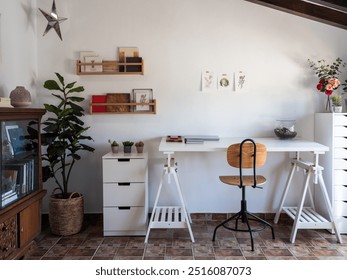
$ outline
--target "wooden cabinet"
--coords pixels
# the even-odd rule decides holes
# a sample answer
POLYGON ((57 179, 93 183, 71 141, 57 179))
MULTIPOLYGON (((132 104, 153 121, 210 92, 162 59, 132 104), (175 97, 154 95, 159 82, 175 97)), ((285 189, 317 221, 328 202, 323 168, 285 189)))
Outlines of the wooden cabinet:
POLYGON ((40 135, 36 133, 40 128, 41 117, 45 114, 45 109, 21 108, 0 108, 0 115, 1 131, 0 135, 2 147, 2 151, 0 160, 1 184, 0 192, 1 196, 0 211, 0 259, 17 259, 23 257, 29 248, 35 237, 41 232, 41 202, 46 192, 42 187, 41 160, 41 143, 40 135))
MULTIPOLYGON (((320 165, 324 167, 323 175, 326 186, 332 205, 333 213, 338 227, 341 233, 347 233, 347 113, 317 113, 315 116, 315 141, 316 141, 329 147, 329 152, 320 156, 320 165)), ((317 192, 315 194, 315 200, 317 207, 322 209, 323 212, 325 208, 321 193, 317 192)))
POLYGON ((103 206, 104 236, 132 235, 145 235, 147 226, 148 204, 148 166, 147 168, 148 157, 146 153, 140 154, 127 154, 121 153, 117 154, 109 153, 102 157, 103 167, 103 206))

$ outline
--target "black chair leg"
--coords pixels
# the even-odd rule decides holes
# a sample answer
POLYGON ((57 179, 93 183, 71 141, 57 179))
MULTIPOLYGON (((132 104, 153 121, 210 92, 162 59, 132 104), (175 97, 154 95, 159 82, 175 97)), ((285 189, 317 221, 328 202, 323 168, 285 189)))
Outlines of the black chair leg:
POLYGON ((216 226, 214 230, 213 239, 211 240, 215 241, 216 233, 218 228, 222 226, 227 229, 234 231, 236 231, 249 232, 251 240, 251 248, 253 252, 254 250, 254 242, 252 232, 261 230, 268 226, 271 228, 272 234, 272 238, 275 239, 275 236, 273 226, 268 222, 251 213, 244 209, 247 207, 245 207, 240 211, 216 226), (252 229, 249 223, 249 219, 260 223, 264 225, 264 226, 260 228, 252 229), (238 221, 240 218, 243 224, 244 222, 247 226, 247 230, 239 229, 238 228, 238 221), (225 224, 235 219, 235 228, 231 228, 225 224), (248 215, 252 218, 248 218, 247 216, 248 215))
POLYGON ((229 222, 235 218, 236 217, 237 217, 236 220, 237 221, 242 214, 241 211, 235 214, 231 217, 225 220, 221 223, 215 227, 213 237, 213 239, 211 240, 215 241, 215 239, 216 233, 218 228, 222 226, 226 226, 224 225, 229 222))
POLYGON ((273 226, 268 222, 260 218, 252 213, 248 212, 246 212, 256 220, 261 223, 265 224, 271 228, 272 234, 272 238, 275 239, 275 236, 273 226))

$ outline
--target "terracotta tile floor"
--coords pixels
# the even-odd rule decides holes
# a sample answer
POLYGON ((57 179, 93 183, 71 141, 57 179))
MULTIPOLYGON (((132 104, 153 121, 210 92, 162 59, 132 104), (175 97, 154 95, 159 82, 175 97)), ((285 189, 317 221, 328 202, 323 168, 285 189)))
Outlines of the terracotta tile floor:
MULTIPOLYGON (((142 260, 169 260, 173 259, 188 260, 280 260, 347 260, 347 235, 342 235, 344 243, 338 244, 334 235, 325 230, 299 230, 294 244, 289 242, 292 221, 281 216, 280 223, 274 226, 276 239, 271 239, 271 232, 268 228, 254 234, 255 251, 251 251, 249 233, 233 232, 220 227, 217 233, 216 242, 212 241, 214 226, 225 217, 220 214, 192 214, 193 223, 192 228, 196 242, 192 244, 187 229, 152 229, 148 243, 144 245, 144 236, 103 237, 102 215, 86 215, 84 226, 81 232, 75 235, 62 237, 51 234, 49 227, 45 222, 42 231, 36 240, 36 245, 31 248, 25 259, 34 260, 56 260, 60 259, 71 260, 110 260, 114 259, 131 260, 137 259, 142 260)), ((271 216, 269 220, 271 224, 273 220, 271 216)))

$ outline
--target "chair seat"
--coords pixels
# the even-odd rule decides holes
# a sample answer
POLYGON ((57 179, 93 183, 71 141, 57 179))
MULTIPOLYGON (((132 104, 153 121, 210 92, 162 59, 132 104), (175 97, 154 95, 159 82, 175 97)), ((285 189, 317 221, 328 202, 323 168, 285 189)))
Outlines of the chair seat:
MULTIPOLYGON (((240 186, 240 176, 220 176, 219 178, 223 183, 236 186, 240 186)), ((246 176, 248 175, 244 176, 243 177, 243 185, 246 186, 254 186, 254 177, 250 175, 251 176, 246 176)), ((266 178, 260 175, 258 175, 256 176, 257 186, 263 185, 265 182, 266 184, 266 178)))

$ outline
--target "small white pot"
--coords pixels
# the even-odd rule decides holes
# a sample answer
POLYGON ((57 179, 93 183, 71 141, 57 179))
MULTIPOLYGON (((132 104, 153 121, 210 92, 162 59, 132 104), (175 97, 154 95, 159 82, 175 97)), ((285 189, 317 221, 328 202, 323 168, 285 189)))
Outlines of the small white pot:
POLYGON ((342 111, 342 106, 333 106, 333 112, 336 113, 341 113, 342 111))

